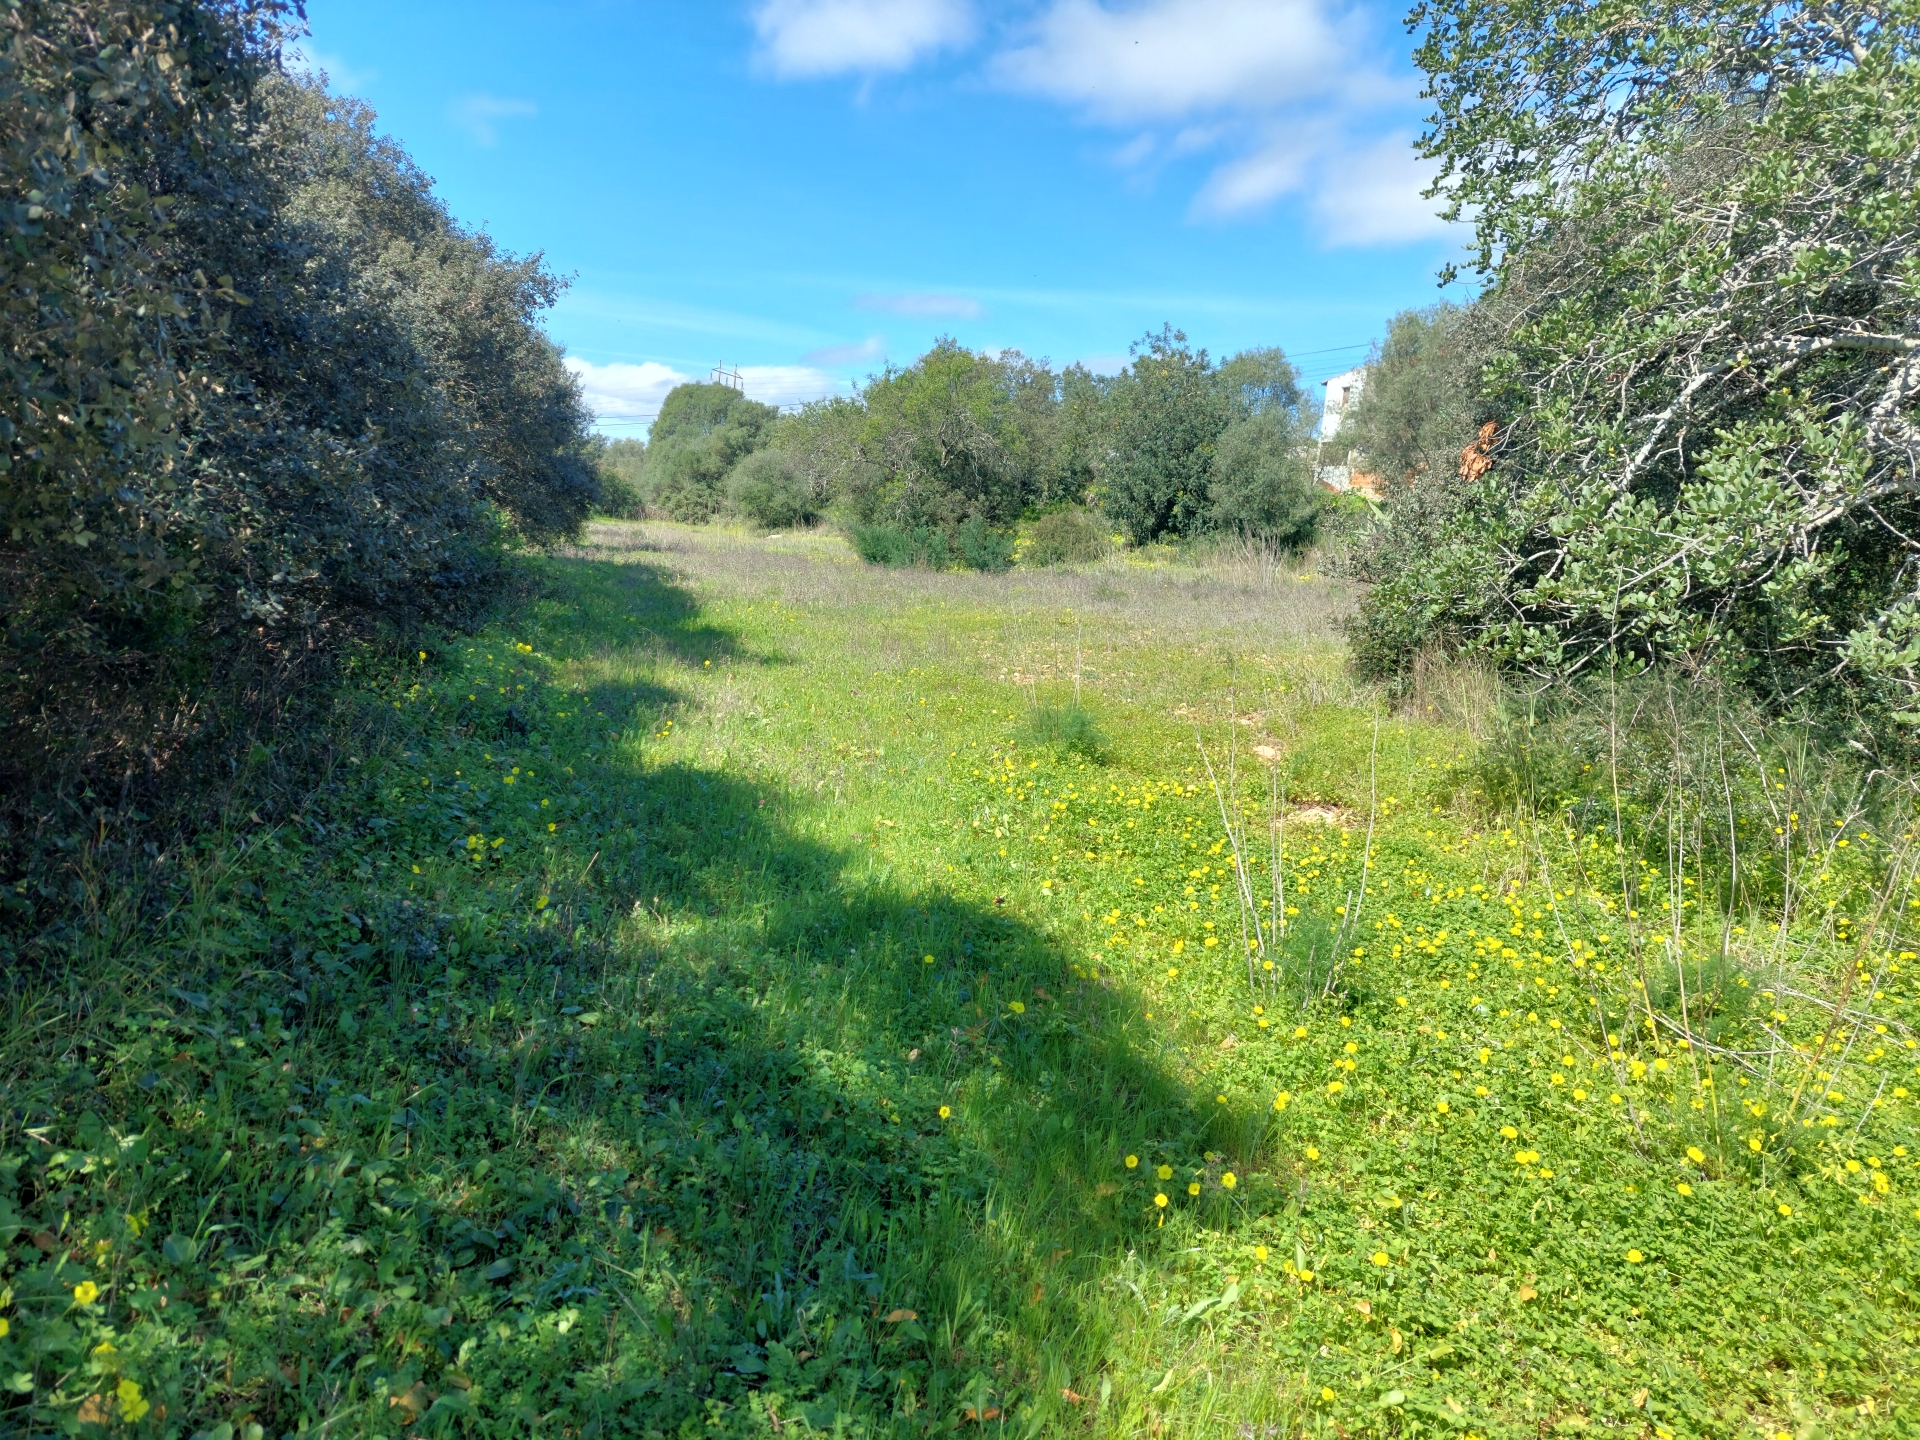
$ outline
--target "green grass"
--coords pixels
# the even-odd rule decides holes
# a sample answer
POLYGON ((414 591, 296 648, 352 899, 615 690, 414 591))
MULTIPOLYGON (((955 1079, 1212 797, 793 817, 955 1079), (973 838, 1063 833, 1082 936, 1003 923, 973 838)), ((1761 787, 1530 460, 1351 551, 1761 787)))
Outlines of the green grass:
MULTIPOLYGON (((1135 569, 1031 579, 870 571, 809 537, 759 543, 666 527, 604 526, 591 549, 538 562, 545 597, 508 622, 412 664, 367 663, 338 717, 338 767, 281 822, 241 822, 157 875, 150 905, 100 898, 62 973, 16 978, 1 1032, 0 1226, 7 1433, 637 1435, 1009 1433, 1514 1436, 1603 1429, 1668 1436, 1912 1432, 1916 1211, 1909 953, 1889 960, 1868 1026, 1787 1126, 1795 1056, 1744 1072, 1636 1028, 1632 985, 1665 953, 1588 867, 1613 863, 1600 834, 1529 836, 1454 806, 1471 749, 1459 733, 1386 715, 1343 677, 1336 585, 1306 577, 1135 569), (1285 752, 1287 936, 1248 963, 1218 807, 1194 740, 1224 763, 1230 732, 1248 794, 1254 744, 1285 752), (1034 732, 1035 712, 1072 713, 1075 679, 1104 763, 1034 732), (1344 938, 1335 993, 1304 1007, 1286 983, 1344 938)), ((1769 1025, 1810 1050, 1825 1013, 1784 990, 1845 974, 1866 861, 1832 868, 1836 912, 1784 961, 1746 935, 1728 959, 1698 960, 1720 917, 1683 911, 1677 935, 1728 1027, 1769 1025)))

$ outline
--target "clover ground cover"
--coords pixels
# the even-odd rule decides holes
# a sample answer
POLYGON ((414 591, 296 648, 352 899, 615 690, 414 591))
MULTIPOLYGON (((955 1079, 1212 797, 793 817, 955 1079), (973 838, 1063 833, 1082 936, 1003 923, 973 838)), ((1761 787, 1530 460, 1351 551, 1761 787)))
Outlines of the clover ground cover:
POLYGON ((1540 1434, 1545 1429, 1717 1435, 1903 1432, 1910 1424, 1916 1207, 1911 957, 1866 908, 1901 839, 1847 827, 1827 839, 1828 920, 1781 939, 1755 914, 1732 918, 1602 827, 1491 818, 1472 804, 1466 737, 1395 716, 1344 680, 1327 581, 1109 569, 1057 579, 874 574, 816 544, 609 526, 586 551, 545 562, 542 600, 437 654, 369 661, 340 716, 333 776, 282 814, 238 825, 160 879, 160 906, 101 913, 66 975, 15 988, 5 1034, 3 1413, 21 1433, 688 1434, 850 1432, 1540 1434), (1108 737, 1099 758, 1037 740, 1032 711, 1077 696, 1108 737), (1226 815, 1260 833, 1237 861, 1197 741, 1220 766, 1231 734, 1239 781, 1226 815), (1287 776, 1279 894, 1270 875, 1268 766, 1287 776), (1667 974, 1696 985, 1686 1033, 1668 1029, 1667 974), (1236 862, 1262 922, 1250 949, 1236 862))

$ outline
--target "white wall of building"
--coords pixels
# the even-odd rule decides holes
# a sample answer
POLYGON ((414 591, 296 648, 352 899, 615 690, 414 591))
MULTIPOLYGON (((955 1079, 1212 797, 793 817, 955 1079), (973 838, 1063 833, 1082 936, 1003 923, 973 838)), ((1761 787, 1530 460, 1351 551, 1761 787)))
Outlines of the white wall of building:
POLYGON ((1324 382, 1325 393, 1318 439, 1331 440, 1339 429, 1344 415, 1358 399, 1365 382, 1365 368, 1358 368, 1330 378, 1324 382))

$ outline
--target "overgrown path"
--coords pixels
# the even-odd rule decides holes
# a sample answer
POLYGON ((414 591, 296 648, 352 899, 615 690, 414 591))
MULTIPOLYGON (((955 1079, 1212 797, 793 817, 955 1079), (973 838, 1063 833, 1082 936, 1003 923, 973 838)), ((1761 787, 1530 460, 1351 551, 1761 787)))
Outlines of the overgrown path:
MULTIPOLYGON (((1460 734, 1388 713, 1342 678, 1336 585, 1270 568, 995 577, 871 571, 820 541, 607 525, 577 554, 542 561, 543 596, 483 635, 404 665, 372 665, 341 727, 336 777, 285 825, 240 826, 175 876, 165 916, 96 926, 66 984, 19 991, 5 1039, 8 1327, 0 1343, 19 1428, 87 1424, 163 1433, 721 1434, 814 1429, 907 1435, 991 1425, 1023 1433, 1542 1433, 1548 1428, 1719 1434, 1899 1429, 1909 1423, 1916 1206, 1904 975, 1883 976, 1877 1020, 1801 1126, 1782 1127, 1777 1085, 1633 1021, 1641 932, 1608 888, 1597 836, 1488 825, 1455 797, 1469 756, 1460 734), (1261 926, 1281 911, 1284 940, 1249 952, 1229 842, 1197 741, 1221 771, 1261 926), (1283 892, 1273 893, 1267 820, 1285 778, 1283 892), (1078 699, 1105 739, 1059 716, 1078 699)), ((1753 968, 1754 1014, 1804 1044, 1823 1019, 1753 968)))

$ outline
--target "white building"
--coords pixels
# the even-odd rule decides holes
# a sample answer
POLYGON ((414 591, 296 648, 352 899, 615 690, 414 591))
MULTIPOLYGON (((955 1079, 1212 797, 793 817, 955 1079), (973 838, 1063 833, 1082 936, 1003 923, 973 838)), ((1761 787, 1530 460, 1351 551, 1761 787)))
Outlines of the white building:
POLYGON ((1325 394, 1318 438, 1322 441, 1331 440, 1338 431, 1345 414, 1358 399, 1365 384, 1366 372, 1364 367, 1351 370, 1324 381, 1325 394))
POLYGON ((1360 397, 1366 378, 1365 368, 1358 368, 1335 376, 1324 382, 1325 389, 1314 473, 1317 482, 1337 492, 1356 490, 1377 500, 1380 496, 1379 478, 1361 468, 1364 462, 1360 457, 1334 451, 1341 464, 1319 464, 1328 443, 1336 437, 1347 414, 1360 397))

